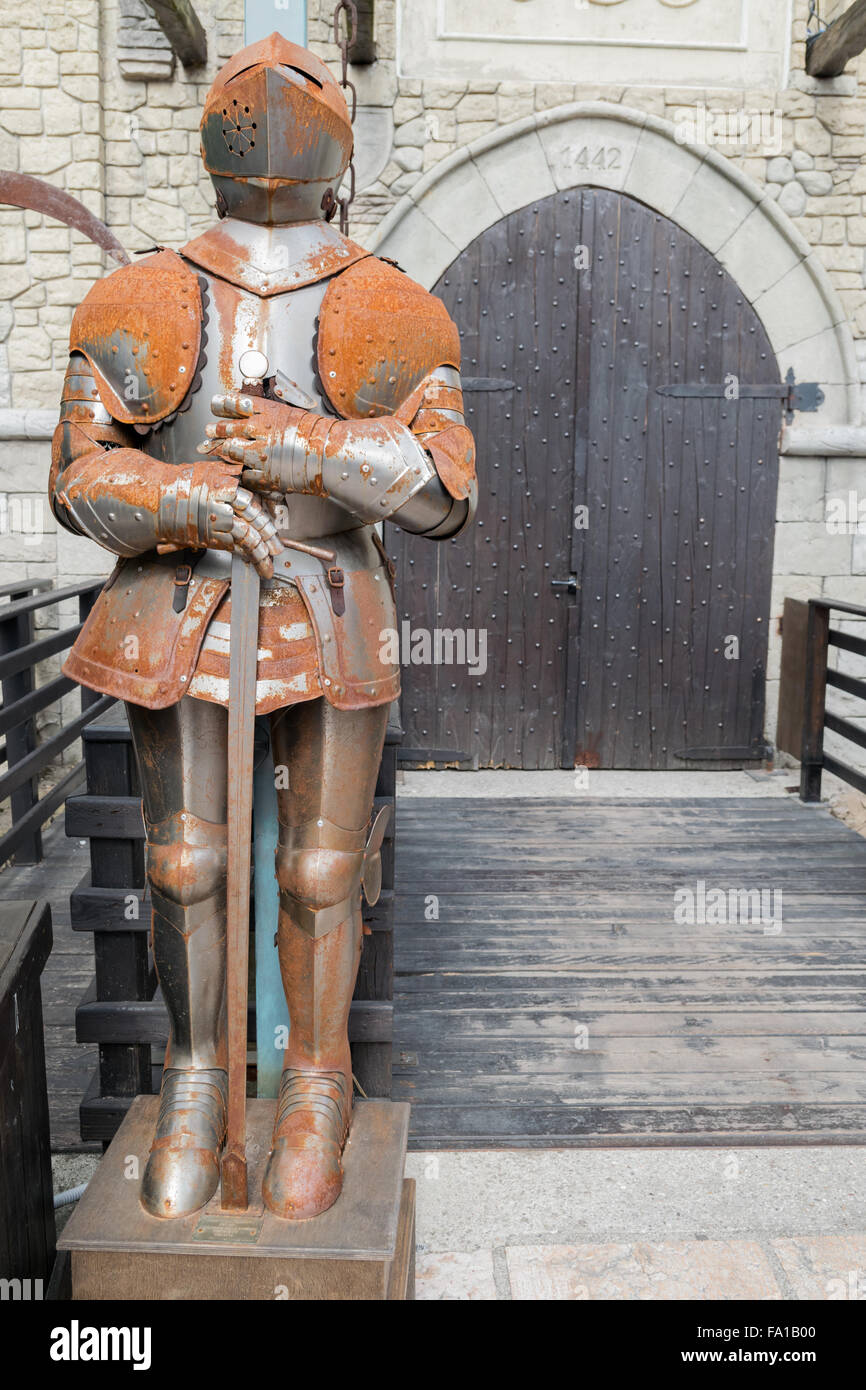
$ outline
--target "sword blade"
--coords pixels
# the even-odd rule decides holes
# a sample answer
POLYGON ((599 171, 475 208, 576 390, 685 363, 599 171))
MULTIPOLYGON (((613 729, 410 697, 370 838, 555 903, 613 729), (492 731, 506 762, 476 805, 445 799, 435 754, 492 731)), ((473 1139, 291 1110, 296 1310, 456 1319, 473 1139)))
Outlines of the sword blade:
POLYGON ((259 575, 253 566, 236 553, 232 557, 231 593, 229 709, 228 721, 227 914, 226 962, 227 972, 228 1096, 227 1137, 221 1168, 223 1209, 242 1210, 248 1206, 247 1174, 245 1149, 248 963, 253 776, 259 601, 259 575))

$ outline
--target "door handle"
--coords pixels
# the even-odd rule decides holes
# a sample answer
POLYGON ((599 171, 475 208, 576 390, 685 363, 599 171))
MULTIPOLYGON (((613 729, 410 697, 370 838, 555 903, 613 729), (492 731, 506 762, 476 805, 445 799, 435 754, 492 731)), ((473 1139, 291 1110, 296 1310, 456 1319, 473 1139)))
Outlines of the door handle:
POLYGON ((571 575, 566 579, 554 579, 550 581, 551 587, 556 588, 565 588, 569 594, 576 594, 579 590, 580 586, 575 575, 571 575))

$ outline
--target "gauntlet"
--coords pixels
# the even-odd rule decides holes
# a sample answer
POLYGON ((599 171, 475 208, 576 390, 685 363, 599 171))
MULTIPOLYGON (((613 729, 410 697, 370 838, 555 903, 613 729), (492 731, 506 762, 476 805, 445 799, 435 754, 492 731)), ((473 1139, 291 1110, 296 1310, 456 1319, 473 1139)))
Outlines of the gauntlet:
POLYGON ((206 428, 207 437, 200 449, 209 453, 216 449, 223 460, 242 465, 244 482, 256 491, 268 493, 304 493, 332 498, 368 524, 390 519, 410 531, 448 536, 464 525, 469 509, 465 501, 453 499, 442 486, 433 459, 418 437, 394 415, 365 420, 343 420, 249 396, 215 396, 210 407, 221 421, 206 428))
POLYGON ((157 461, 135 449, 119 448, 83 458, 68 466, 54 496, 55 509, 69 529, 82 533, 118 555, 130 558, 154 548, 210 548, 243 552, 265 578, 272 573, 272 558, 281 548, 273 522, 260 503, 231 470, 200 462, 177 467, 157 461))

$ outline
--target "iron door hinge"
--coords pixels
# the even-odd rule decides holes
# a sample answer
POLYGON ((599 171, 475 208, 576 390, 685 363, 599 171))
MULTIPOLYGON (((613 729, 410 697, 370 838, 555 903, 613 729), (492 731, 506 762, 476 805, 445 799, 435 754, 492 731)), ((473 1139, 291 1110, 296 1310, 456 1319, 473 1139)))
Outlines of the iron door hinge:
POLYGON ((716 761, 761 761, 771 758, 773 753, 772 746, 762 742, 756 745, 701 747, 695 747, 674 751, 674 757, 683 760, 716 761))
POLYGON ((504 378, 480 377, 462 377, 461 386, 463 392, 489 392, 510 391, 515 388, 515 381, 504 378))
POLYGON ((700 399, 781 399, 789 424, 795 411, 810 413, 816 412, 825 399, 823 391, 817 382, 796 383, 793 368, 789 368, 784 382, 774 383, 739 383, 735 378, 725 383, 702 382, 694 383, 675 383, 657 387, 657 394, 669 397, 700 399))

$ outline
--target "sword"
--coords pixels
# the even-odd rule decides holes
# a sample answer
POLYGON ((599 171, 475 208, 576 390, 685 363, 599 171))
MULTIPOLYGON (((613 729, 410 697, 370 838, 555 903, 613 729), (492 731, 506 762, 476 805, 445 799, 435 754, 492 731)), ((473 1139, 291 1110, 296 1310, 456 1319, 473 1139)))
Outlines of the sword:
MULTIPOLYGON (((228 738, 227 911, 226 956, 228 1067, 227 1137, 221 1165, 221 1204, 224 1210, 243 1211, 249 1206, 246 1153, 246 1078, 250 887, 254 752, 260 575, 239 553, 232 556, 228 738)), ((243 391, 262 396, 269 365, 266 356, 255 349, 242 354, 238 364, 244 379, 243 391)), ((334 562, 334 552, 283 537, 283 545, 334 562)), ((292 398, 293 383, 279 377, 279 396, 292 398)))
MULTIPOLYGON (((241 1211, 249 1207, 246 1152, 246 1074, 251 853, 255 720, 260 580, 256 568, 237 553, 232 554, 228 728, 227 903, 226 958, 228 1074, 227 1137, 221 1164, 221 1204, 224 1210, 241 1211)), ((243 374, 258 377, 255 369, 243 374)))

